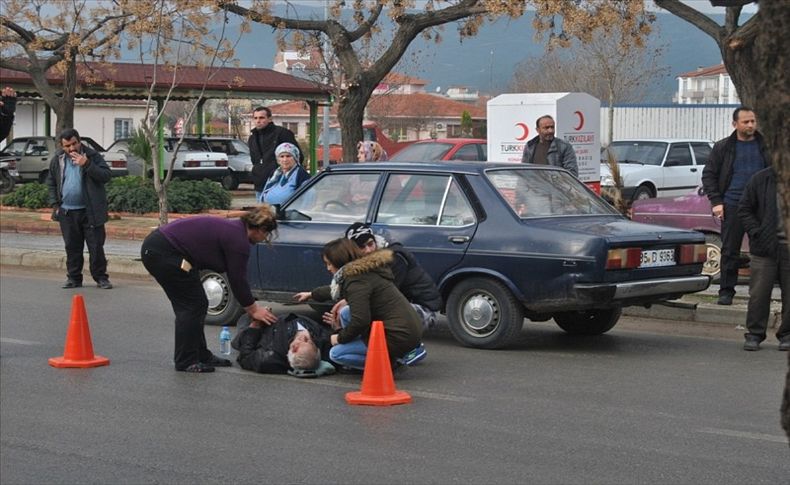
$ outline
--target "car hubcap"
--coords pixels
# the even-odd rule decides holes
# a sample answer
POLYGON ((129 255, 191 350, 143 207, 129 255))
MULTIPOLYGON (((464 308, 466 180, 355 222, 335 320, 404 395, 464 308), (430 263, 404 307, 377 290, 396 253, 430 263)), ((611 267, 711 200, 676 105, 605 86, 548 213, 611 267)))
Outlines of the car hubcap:
POLYGON ((703 266, 703 274, 710 276, 714 276, 719 274, 720 270, 721 256, 721 252, 720 248, 714 245, 709 244, 707 247, 707 259, 703 266))
POLYGON ((226 305, 227 300, 224 281, 214 276, 210 276, 203 280, 203 287, 209 304, 208 312, 211 314, 216 314, 220 313, 226 305))
POLYGON ((469 333, 479 337, 489 335, 496 327, 499 315, 495 300, 488 295, 480 294, 476 294, 467 299, 461 311, 462 320, 465 327, 469 333))

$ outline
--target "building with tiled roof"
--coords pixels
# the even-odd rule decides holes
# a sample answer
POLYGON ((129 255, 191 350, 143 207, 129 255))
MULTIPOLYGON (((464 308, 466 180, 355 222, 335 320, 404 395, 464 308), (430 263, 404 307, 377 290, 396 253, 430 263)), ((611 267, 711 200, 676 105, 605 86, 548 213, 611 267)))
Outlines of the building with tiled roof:
MULTIPOLYGON (((453 100, 443 96, 420 92, 411 94, 392 94, 373 96, 369 102, 366 111, 366 119, 376 121, 388 136, 401 140, 414 140, 435 137, 452 137, 461 135, 461 118, 464 111, 468 111, 472 118, 476 136, 485 137, 486 99, 480 99, 477 103, 473 104, 453 100)), ((307 103, 295 101, 268 106, 272 109, 275 122, 290 129, 300 138, 306 138, 309 128, 309 113, 307 103)), ((332 124, 337 123, 336 105, 330 108, 330 119, 332 124)))
POLYGON ((723 63, 718 65, 706 67, 699 67, 695 70, 678 75, 678 91, 673 100, 679 104, 736 104, 740 103, 735 87, 730 78, 723 63))

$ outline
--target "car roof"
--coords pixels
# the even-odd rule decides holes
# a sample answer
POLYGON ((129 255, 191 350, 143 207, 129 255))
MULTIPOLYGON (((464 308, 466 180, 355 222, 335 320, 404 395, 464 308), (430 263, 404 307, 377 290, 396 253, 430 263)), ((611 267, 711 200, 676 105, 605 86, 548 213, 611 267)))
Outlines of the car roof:
POLYGON ((452 144, 465 143, 485 143, 488 141, 486 139, 478 138, 438 138, 436 139, 417 140, 412 144, 435 143, 448 143, 452 144))
POLYGON ((620 143, 627 142, 625 143, 644 142, 662 142, 666 143, 681 142, 697 142, 712 143, 712 140, 701 139, 687 138, 643 138, 639 139, 629 139, 615 140, 611 143, 620 143))
POLYGON ((399 170, 418 171, 429 171, 461 173, 473 173, 480 174, 487 170, 501 168, 507 168, 552 169, 561 170, 560 168, 546 165, 535 165, 519 163, 495 162, 465 161, 440 161, 418 162, 402 162, 380 161, 378 162, 354 163, 344 163, 331 165, 324 170, 329 171, 373 171, 386 170, 395 171, 399 170))

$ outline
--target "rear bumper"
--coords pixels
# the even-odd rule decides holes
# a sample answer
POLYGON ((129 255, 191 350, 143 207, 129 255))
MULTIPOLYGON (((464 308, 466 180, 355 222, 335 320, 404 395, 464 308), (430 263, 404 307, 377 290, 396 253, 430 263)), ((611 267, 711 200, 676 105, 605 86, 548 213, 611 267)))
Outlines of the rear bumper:
POLYGON ((193 168, 188 169, 175 169, 173 174, 174 176, 182 179, 195 180, 208 179, 216 181, 220 181, 223 177, 229 173, 227 168, 193 168))
POLYGON ((703 275, 675 277, 636 281, 610 283, 580 284, 575 285, 576 292, 583 300, 595 302, 602 302, 606 301, 625 305, 642 304, 648 304, 654 302, 677 298, 685 294, 701 291, 707 288, 710 284, 710 277, 703 275))

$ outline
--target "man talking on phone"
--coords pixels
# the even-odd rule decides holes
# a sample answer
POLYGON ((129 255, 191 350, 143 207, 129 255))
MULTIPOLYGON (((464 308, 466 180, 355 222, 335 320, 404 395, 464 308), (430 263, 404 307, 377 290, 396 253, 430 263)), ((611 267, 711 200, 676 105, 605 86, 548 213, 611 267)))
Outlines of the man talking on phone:
POLYGON ((113 287, 109 280, 107 272, 107 260, 103 248, 106 236, 104 225, 108 218, 108 207, 105 189, 105 184, 111 179, 111 171, 101 155, 81 142, 79 133, 74 128, 64 130, 58 137, 61 147, 50 161, 49 173, 46 181, 49 191, 49 202, 53 209, 53 219, 59 222, 66 249, 67 281, 61 286, 68 289, 81 287, 83 281, 84 247, 87 243, 90 259, 89 263, 91 275, 100 289, 109 289, 113 287))

